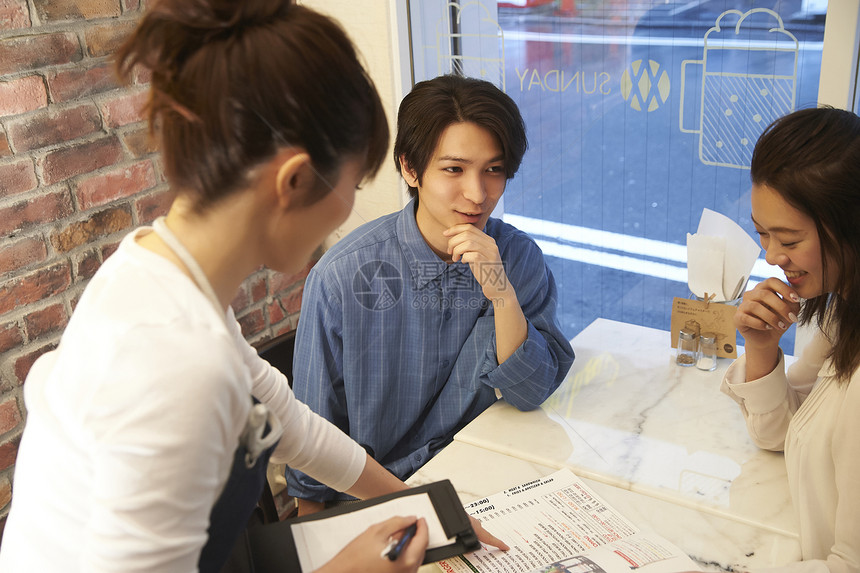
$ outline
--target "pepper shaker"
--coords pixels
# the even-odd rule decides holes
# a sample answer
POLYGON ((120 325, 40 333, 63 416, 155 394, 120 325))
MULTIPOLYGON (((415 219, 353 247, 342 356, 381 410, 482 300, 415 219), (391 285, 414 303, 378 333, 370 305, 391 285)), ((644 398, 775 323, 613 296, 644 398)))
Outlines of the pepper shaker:
POLYGON ((677 347, 676 362, 679 366, 687 367, 692 366, 696 363, 697 357, 697 341, 695 332, 684 327, 679 332, 677 347))

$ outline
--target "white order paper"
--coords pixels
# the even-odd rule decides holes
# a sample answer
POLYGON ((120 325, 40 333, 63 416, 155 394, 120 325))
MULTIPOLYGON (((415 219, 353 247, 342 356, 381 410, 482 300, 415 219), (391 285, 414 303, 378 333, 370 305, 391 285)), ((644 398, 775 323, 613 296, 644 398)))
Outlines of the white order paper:
POLYGON ((446 535, 428 494, 424 493, 399 497, 389 501, 358 510, 324 519, 293 524, 291 528, 302 571, 314 571, 329 561, 351 541, 370 526, 398 515, 424 517, 427 523, 429 536, 429 548, 440 547, 453 542, 446 535))

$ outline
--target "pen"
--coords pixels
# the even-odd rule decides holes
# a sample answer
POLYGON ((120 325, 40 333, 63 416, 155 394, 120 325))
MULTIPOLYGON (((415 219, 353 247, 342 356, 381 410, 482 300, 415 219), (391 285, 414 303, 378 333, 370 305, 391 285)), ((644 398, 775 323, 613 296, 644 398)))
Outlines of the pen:
POLYGON ((386 547, 387 552, 382 553, 391 561, 395 561, 408 544, 409 542, 415 534, 417 529, 417 522, 416 522, 406 528, 400 539, 391 543, 386 547))

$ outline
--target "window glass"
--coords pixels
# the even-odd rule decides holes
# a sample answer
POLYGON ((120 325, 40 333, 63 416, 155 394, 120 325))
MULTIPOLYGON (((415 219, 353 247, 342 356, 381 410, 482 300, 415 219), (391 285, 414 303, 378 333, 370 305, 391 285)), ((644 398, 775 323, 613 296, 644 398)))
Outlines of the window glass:
MULTIPOLYGON (((509 183, 504 197, 503 218, 533 236, 544 251, 560 289, 559 316, 566 334, 571 337, 600 317, 668 330, 673 297, 691 297, 687 284, 686 235, 696 231, 703 209, 711 209, 731 218, 756 237, 749 215, 749 159, 757 137, 770 121, 792 110, 816 105, 827 2, 820 0, 705 0, 691 1, 563 0, 459 1, 410 0, 410 11, 415 81, 453 72, 488 79, 503 88, 518 104, 526 121, 531 146, 516 178, 509 183)), ((749 285, 769 276, 783 276, 759 259, 749 285)), ((792 352, 794 332, 784 337, 783 348, 792 352)))

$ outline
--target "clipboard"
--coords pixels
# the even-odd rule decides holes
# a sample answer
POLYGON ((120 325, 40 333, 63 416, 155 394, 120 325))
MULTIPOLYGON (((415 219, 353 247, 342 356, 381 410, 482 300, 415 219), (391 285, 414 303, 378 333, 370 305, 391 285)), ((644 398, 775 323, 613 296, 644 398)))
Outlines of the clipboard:
MULTIPOLYGON (((426 549, 423 564, 430 563, 473 551, 481 547, 467 515, 452 484, 448 479, 428 484, 370 499, 327 509, 314 514, 275 523, 254 526, 248 529, 248 539, 256 573, 282 573, 302 571, 294 527, 304 523, 328 520, 336 521, 338 516, 357 512, 404 497, 425 495, 429 498, 439 523, 448 540, 446 544, 426 549)), ((379 519, 365 523, 352 534, 353 539, 379 519)), ((336 547, 338 552, 343 547, 336 547)))

